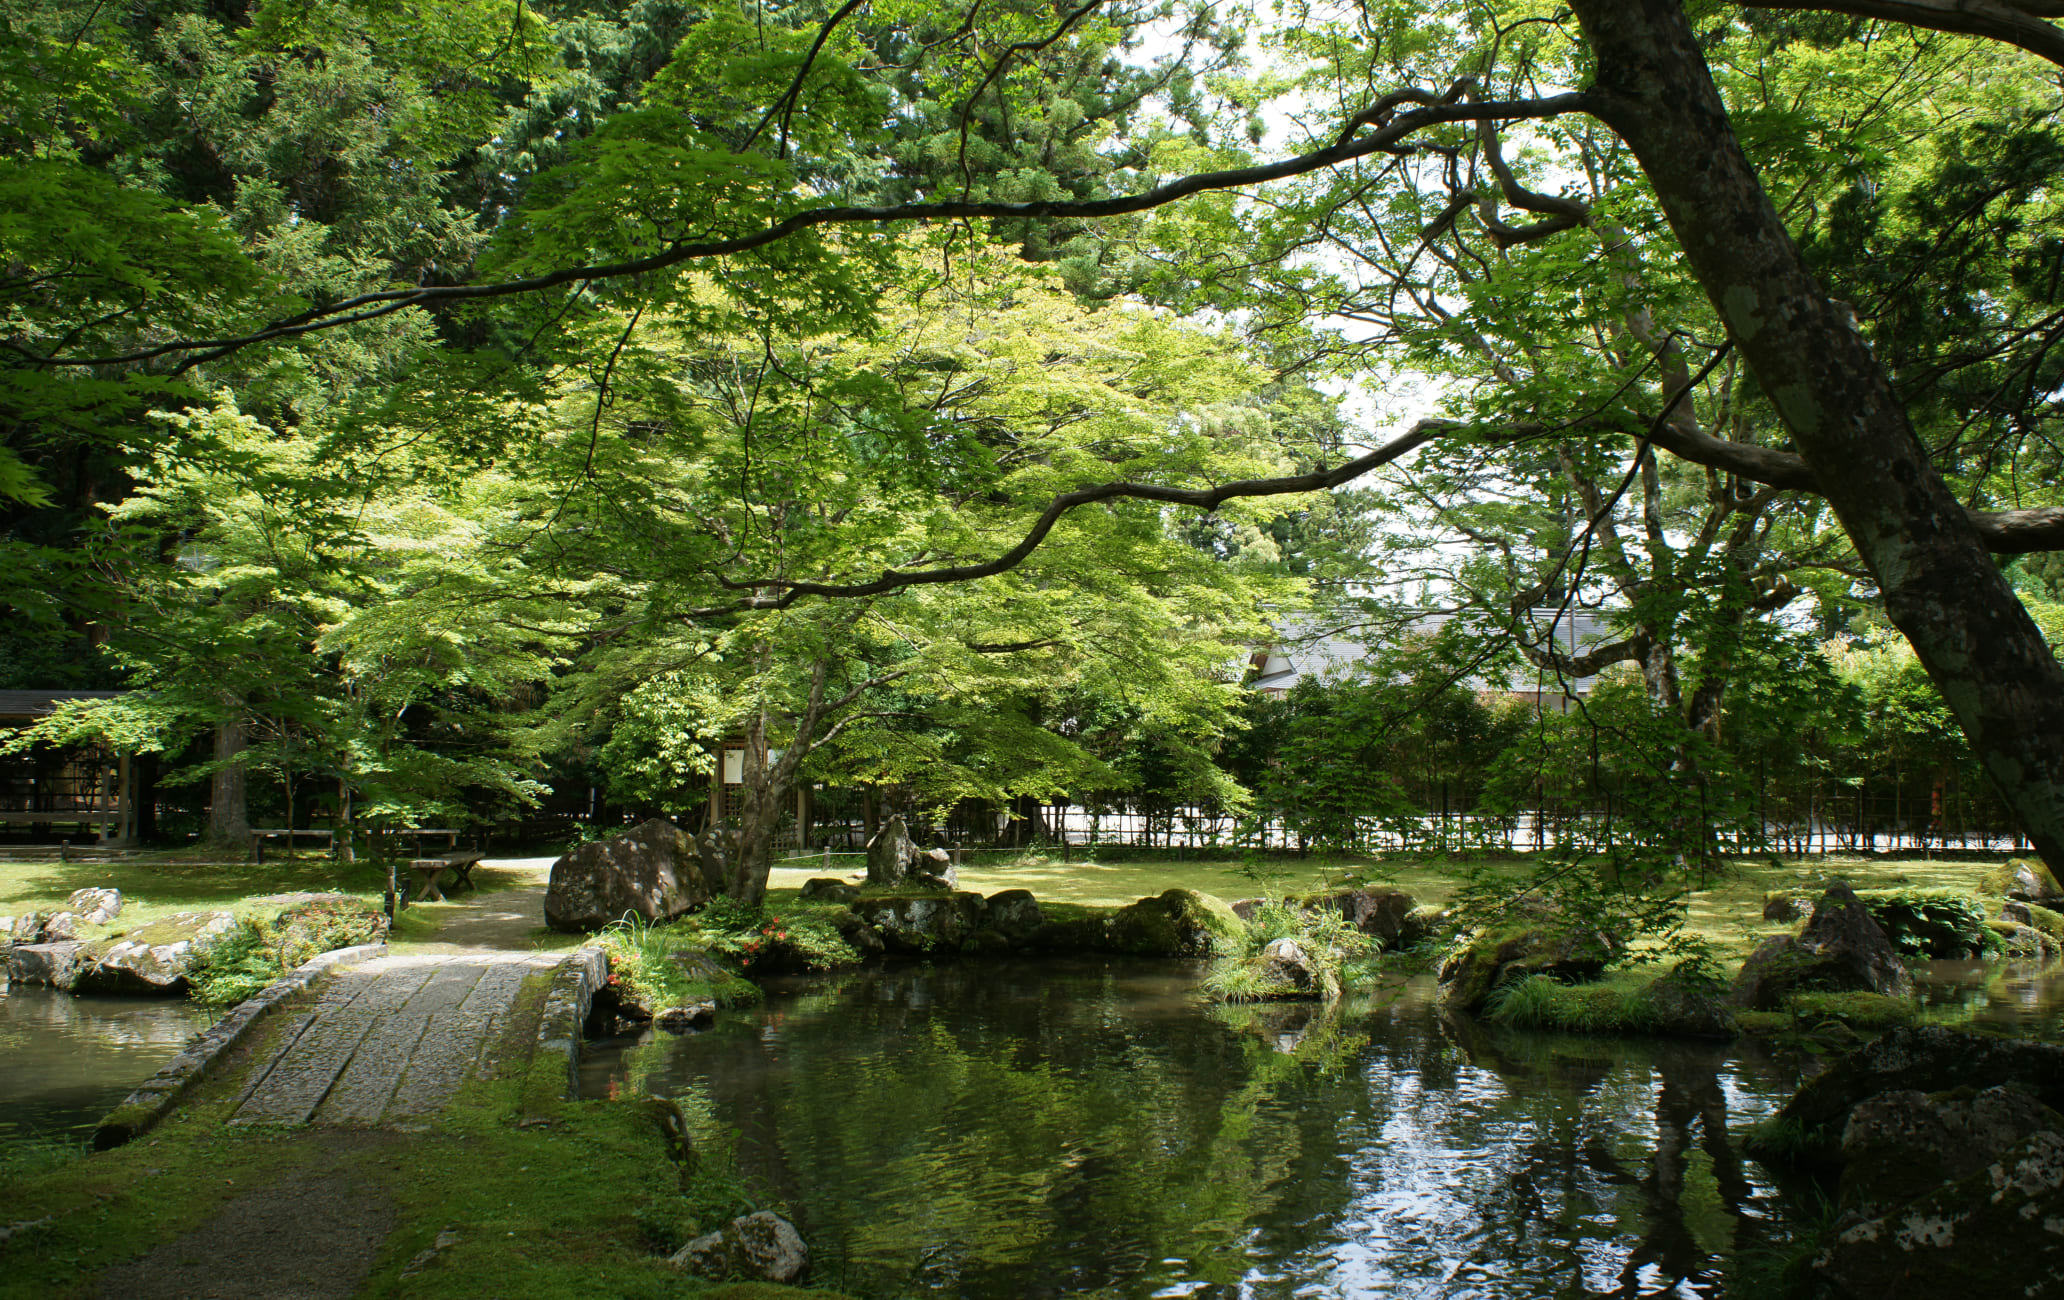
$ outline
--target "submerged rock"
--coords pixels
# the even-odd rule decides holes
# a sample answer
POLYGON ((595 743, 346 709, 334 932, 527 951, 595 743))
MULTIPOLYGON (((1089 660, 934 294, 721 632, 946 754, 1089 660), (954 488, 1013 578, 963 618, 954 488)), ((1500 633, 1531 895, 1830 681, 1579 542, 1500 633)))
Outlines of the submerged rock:
POLYGON ((722 885, 707 878, 702 859, 690 837, 666 819, 654 818, 619 836, 579 846, 553 864, 544 907, 546 924, 554 930, 573 932, 595 931, 630 914, 649 922, 674 919, 707 902, 722 885))
POLYGON ((202 957, 237 927, 236 917, 226 910, 177 913, 87 946, 81 953, 77 987, 83 991, 161 994, 183 993, 190 987, 191 975, 202 957))
POLYGON ((702 1001, 696 1003, 665 1008, 651 1018, 660 1029, 675 1033, 683 1033, 693 1028, 705 1027, 714 1022, 716 1008, 714 1002, 702 1001))
POLYGON ((668 1260, 673 1267, 713 1280, 738 1278, 795 1286, 807 1280, 810 1264, 808 1248, 792 1224, 768 1210, 734 1218, 722 1230, 694 1239, 668 1260))
POLYGON ((1780 936, 1765 941, 1744 963, 1731 998, 1738 1007, 1760 1010, 1777 1010, 1792 993, 1803 991, 1867 991, 1895 997, 1911 996, 1912 980, 1886 934, 1847 883, 1837 882, 1821 897, 1802 933, 1798 937, 1780 936))

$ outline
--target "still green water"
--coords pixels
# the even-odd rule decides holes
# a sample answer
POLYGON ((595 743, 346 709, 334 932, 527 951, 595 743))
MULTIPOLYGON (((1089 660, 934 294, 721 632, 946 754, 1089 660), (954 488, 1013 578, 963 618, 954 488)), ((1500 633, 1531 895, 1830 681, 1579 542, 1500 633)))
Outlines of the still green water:
POLYGON ((81 1139, 136 1086, 176 1055, 192 1035, 206 1028, 214 1016, 186 1000, 101 996, 77 996, 44 987, 15 985, 0 997, 0 1144, 19 1139, 81 1139))
POLYGON ((763 1007, 730 1015, 709 1033, 597 1044, 583 1072, 587 1095, 651 1092, 679 1098, 708 1137, 735 1137, 740 1170, 796 1221, 818 1257, 820 1280, 878 1295, 1196 1297, 1751 1295, 1727 1284, 1733 1260, 1789 1238, 1788 1208, 1761 1169, 1738 1154, 1739 1132, 1788 1097, 1797 1075, 1739 1046, 1519 1035, 1440 1016, 1424 979, 1339 1008, 1213 1009, 1198 995, 1192 963, 1095 959, 893 967, 775 984, 763 1007))

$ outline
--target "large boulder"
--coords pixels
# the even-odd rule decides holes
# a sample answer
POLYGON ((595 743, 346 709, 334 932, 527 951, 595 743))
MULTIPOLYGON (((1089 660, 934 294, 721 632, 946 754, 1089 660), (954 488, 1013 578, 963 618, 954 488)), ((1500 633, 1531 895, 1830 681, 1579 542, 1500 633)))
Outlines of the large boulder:
POLYGON ((1244 925, 1228 904, 1217 897, 1175 887, 1155 897, 1142 899, 1109 917, 1105 940, 1114 951, 1155 956, 1206 957, 1235 946, 1244 932, 1244 925))
POLYGON ((1523 910, 1520 921, 1479 931, 1444 961, 1439 976, 1441 1005, 1473 1014, 1481 1012, 1495 990, 1539 974, 1566 983, 1586 983, 1596 980, 1617 954, 1618 945, 1610 935, 1591 927, 1574 923, 1549 905, 1537 904, 1523 910))
POLYGON ((1022 940, 1036 933, 1045 923, 1044 914, 1035 896, 1028 890, 1018 889, 1001 891, 986 898, 987 926, 1013 940, 1022 940))
POLYGON ((702 860, 689 836, 665 819, 655 818, 611 839, 581 845, 553 864, 545 904, 545 921, 551 929, 568 932, 594 931, 630 914, 649 922, 672 920, 707 902, 722 884, 706 877, 702 860))
POLYGON ((7 975, 11 982, 25 984, 43 984, 66 989, 74 987, 80 966, 80 952, 84 945, 76 942, 60 942, 48 944, 14 944, 6 950, 7 975))
POLYGON ((714 1280, 737 1279, 768 1282, 786 1286, 803 1284, 808 1278, 810 1264, 808 1248, 792 1224, 768 1210, 735 1218, 722 1229, 690 1241, 668 1261, 674 1268, 714 1280))
POLYGON ((1965 1088, 1979 1090, 2006 1084, 2021 1089, 2052 1110, 2064 1111, 2064 1046, 1959 1031, 1940 1026, 1913 1026, 1894 1029, 1840 1058, 1803 1085, 1751 1142, 1752 1153, 1765 1160, 1826 1166, 1839 1162, 1837 1147, 1856 1108, 1874 1096, 1889 1092, 1915 1092, 1931 1095, 1965 1088), (1782 1145, 1772 1143, 1771 1134, 1783 1135, 1782 1145))
POLYGON ((800 888, 799 897, 805 901, 818 901, 840 903, 850 902, 859 897, 859 890, 847 882, 836 878, 820 877, 810 879, 800 888))
POLYGON ((1986 873, 1979 886, 1985 892, 2052 908, 2064 908, 2064 892, 2051 869, 2041 859, 2015 858, 1986 873))
POLYGON ((208 951, 237 928, 236 917, 229 911, 213 910, 177 913, 87 945, 81 952, 77 987, 82 991, 158 994, 180 994, 187 991, 195 968, 208 951))
POLYGON ((40 940, 45 943, 69 942, 78 938, 80 919, 77 914, 69 911, 61 911, 52 914, 45 920, 40 940))
POLYGON ((1682 962, 1651 983, 1641 994, 1639 1018, 1651 1033, 1681 1037, 1731 1039, 1739 1032, 1734 1010, 1727 1004, 1725 980, 1709 976, 1704 968, 1682 962))
POLYGON ((1778 1009, 1792 993, 1803 991, 1867 991, 1895 997, 1911 996, 1913 982, 1887 935, 1847 883, 1837 882, 1823 894, 1801 935, 1770 938, 1750 955, 1738 976, 1732 999, 1738 1007, 1761 1010, 1778 1009))
POLYGON ((88 924, 105 924, 116 918, 122 910, 123 900, 120 891, 115 889, 90 887, 74 891, 67 900, 67 909, 78 914, 81 921, 88 924))
POLYGON ((1254 997, 1258 1000, 1324 1000, 1340 996, 1339 981, 1309 954, 1297 940, 1286 936, 1270 941, 1252 961, 1255 978, 1254 997))
POLYGON ((1905 1300, 1948 1295, 2064 1297, 2064 1134, 2044 1128, 1964 1177, 1897 1205, 1881 1216, 1841 1225, 1811 1263, 1811 1283, 1816 1295, 1849 1300, 1905 1300))
POLYGON ((906 822, 900 814, 890 814, 879 832, 866 844, 867 884, 881 888, 901 888, 918 872, 919 849, 908 833, 906 822))
POLYGON ((348 947, 381 942, 388 936, 389 920, 377 906, 363 899, 341 894, 317 894, 290 903, 276 914, 272 921, 272 938, 283 968, 291 969, 322 953, 348 947))
POLYGON ((873 930, 889 953, 913 954, 963 947, 984 925, 987 918, 986 902, 980 894, 964 890, 940 897, 861 898, 851 905, 855 917, 873 930))
POLYGON ((1404 946, 1416 940, 1411 919, 1418 906, 1413 896, 1400 891, 1370 887, 1354 890, 1330 896, 1308 899, 1305 904, 1308 909, 1328 911, 1338 914, 1361 933, 1380 940, 1384 948, 1404 946))

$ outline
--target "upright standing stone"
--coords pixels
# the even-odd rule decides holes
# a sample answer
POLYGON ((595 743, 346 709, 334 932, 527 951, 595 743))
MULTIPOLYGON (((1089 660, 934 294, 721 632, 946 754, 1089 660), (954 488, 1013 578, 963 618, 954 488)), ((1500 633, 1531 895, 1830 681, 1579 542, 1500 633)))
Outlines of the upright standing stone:
POLYGON ((916 869, 919 859, 919 850, 908 834, 906 823, 901 814, 891 814, 882 829, 866 846, 868 885, 884 887, 897 887, 905 884, 916 869))

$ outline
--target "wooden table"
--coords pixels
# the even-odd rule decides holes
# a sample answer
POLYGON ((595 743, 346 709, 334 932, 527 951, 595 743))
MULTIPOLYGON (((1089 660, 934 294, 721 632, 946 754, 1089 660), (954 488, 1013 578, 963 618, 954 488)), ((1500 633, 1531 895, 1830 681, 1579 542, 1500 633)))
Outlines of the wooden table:
POLYGON ((477 850, 459 850, 431 857, 408 859, 407 869, 416 876, 418 883, 415 894, 407 902, 446 901, 440 886, 440 878, 447 869, 454 873, 453 887, 477 888, 470 879, 472 870, 484 858, 484 852, 477 850))

